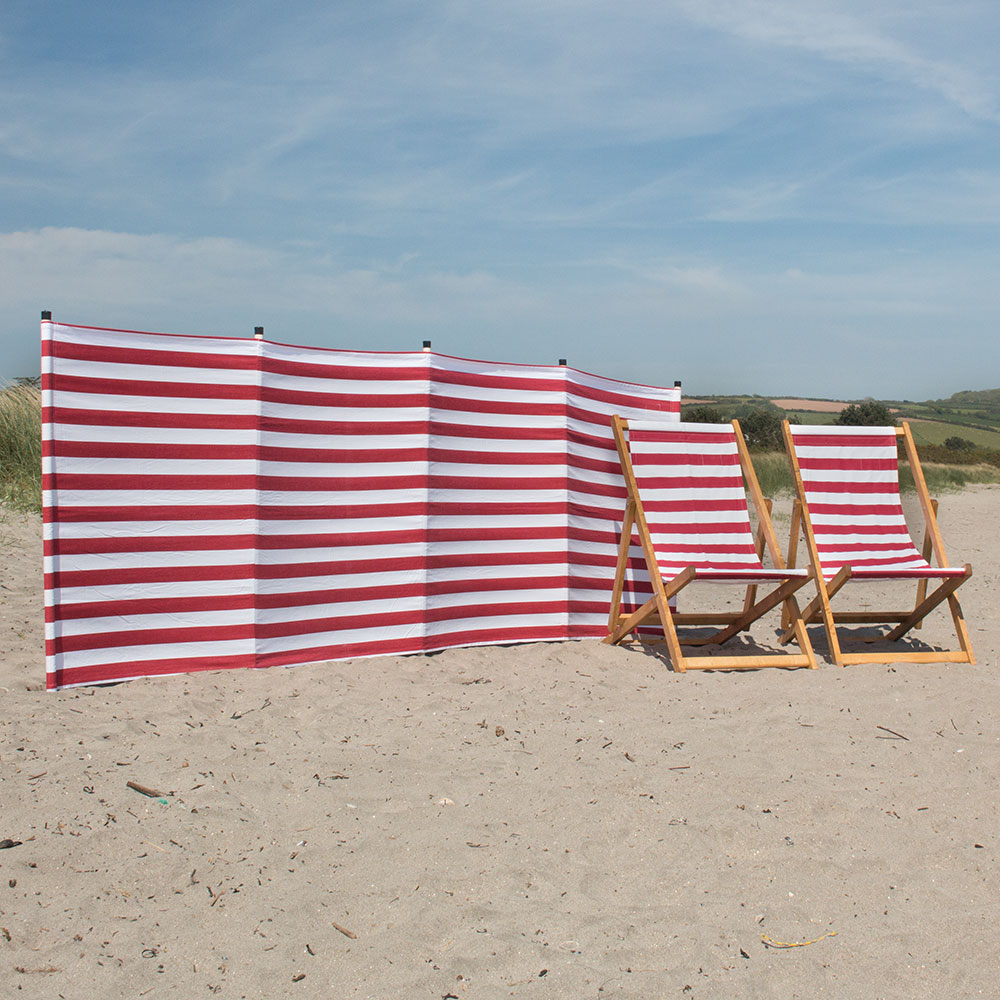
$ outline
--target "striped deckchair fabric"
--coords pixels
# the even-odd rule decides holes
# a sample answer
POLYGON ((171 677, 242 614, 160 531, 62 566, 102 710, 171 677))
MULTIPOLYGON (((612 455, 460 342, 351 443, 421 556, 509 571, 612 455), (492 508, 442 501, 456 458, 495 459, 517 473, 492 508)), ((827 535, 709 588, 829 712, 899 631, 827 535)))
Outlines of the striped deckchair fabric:
POLYGON ((823 618, 832 656, 838 664, 903 660, 975 662, 954 590, 972 574, 970 566, 949 567, 936 520, 937 501, 930 500, 908 423, 900 427, 794 426, 785 421, 785 437, 798 495, 794 510, 788 560, 794 564, 801 530, 817 577, 818 595, 802 613, 806 624, 823 618), (864 641, 896 640, 921 623, 928 611, 946 599, 950 605, 961 647, 960 651, 927 652, 902 649, 886 653, 842 654, 835 624, 896 624, 889 634, 865 637, 864 641), (904 611, 832 612, 829 600, 850 580, 918 580, 915 608, 904 611), (922 551, 918 550, 907 527, 900 498, 897 453, 900 438, 904 444, 927 525, 922 551), (928 598, 927 580, 942 581, 928 598), (932 552, 937 565, 928 562, 932 552))
POLYGON ((770 503, 763 498, 738 423, 716 424, 627 421, 615 416, 613 425, 627 491, 618 563, 606 642, 618 643, 634 632, 648 638, 657 619, 675 669, 817 666, 804 627, 799 627, 800 654, 685 656, 682 645, 722 644, 747 629, 751 624, 781 603, 790 619, 799 620, 792 594, 812 577, 808 569, 787 569, 770 520, 770 503), (670 606, 670 600, 692 581, 746 585, 743 611, 680 614, 670 606), (626 573, 641 557, 653 582, 653 597, 636 610, 622 605, 622 592, 626 573), (677 625, 725 626, 707 636, 679 636, 677 625), (744 487, 744 476, 758 514, 759 531, 754 538, 744 487), (766 546, 774 565, 765 567, 761 556, 766 546), (767 596, 757 600, 757 585, 769 585, 767 596), (640 557, 633 544, 633 528, 638 535, 640 557))

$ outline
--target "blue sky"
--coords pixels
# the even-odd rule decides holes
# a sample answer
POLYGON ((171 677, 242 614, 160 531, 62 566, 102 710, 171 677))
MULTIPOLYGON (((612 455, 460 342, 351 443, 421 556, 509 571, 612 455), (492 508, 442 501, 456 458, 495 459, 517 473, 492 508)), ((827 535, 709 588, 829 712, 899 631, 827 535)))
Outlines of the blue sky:
POLYGON ((262 323, 270 338, 294 344, 385 350, 414 350, 427 338, 443 353, 493 360, 569 364, 612 376, 664 385, 682 378, 686 391, 923 399, 1000 385, 1000 59, 1000 8, 993 0, 867 3, 808 0, 505 0, 501 3, 355 0, 160 4, 5 2, 0 9, 0 379, 38 371, 38 310, 65 322, 240 337, 262 323))

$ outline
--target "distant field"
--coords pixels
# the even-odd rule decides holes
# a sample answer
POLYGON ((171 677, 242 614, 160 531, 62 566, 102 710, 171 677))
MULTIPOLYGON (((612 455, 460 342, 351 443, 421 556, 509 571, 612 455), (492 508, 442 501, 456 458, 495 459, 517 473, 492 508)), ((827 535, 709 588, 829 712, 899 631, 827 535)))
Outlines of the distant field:
POLYGON ((818 425, 829 424, 833 424, 836 416, 836 412, 820 412, 805 410, 797 410, 787 409, 786 414, 789 418, 796 417, 801 424, 813 424, 818 425))
POLYGON ((972 410, 954 407, 943 408, 926 404, 902 404, 901 410, 913 419, 926 419, 937 422, 946 422, 959 427, 979 426, 989 428, 995 425, 1000 431, 1000 413, 994 411, 972 410))
MULTIPOLYGON (((943 445, 946 439, 955 436, 963 438, 980 447, 1000 450, 1000 431, 993 431, 970 427, 942 421, 937 421, 911 417, 907 418, 917 445, 943 445)), ((805 410, 786 410, 787 414, 790 418, 794 416, 803 424, 820 425, 834 423, 834 415, 828 412, 822 413, 805 410)))
POLYGON ((916 445, 927 444, 942 445, 947 438, 955 436, 968 440, 980 447, 1000 450, 1000 432, 971 427, 953 423, 915 418, 908 418, 916 445))
POLYGON ((815 400, 799 398, 790 398, 788 399, 771 399, 773 404, 787 411, 829 413, 837 414, 849 404, 844 401, 822 400, 815 400))
MULTIPOLYGON (((948 399, 917 402, 910 400, 887 400, 883 401, 897 421, 909 420, 917 446, 941 448, 949 438, 958 437, 970 442, 976 447, 1000 453, 1000 389, 957 393, 948 399)), ((686 407, 696 404, 708 404, 717 408, 724 417, 744 414, 756 409, 782 410, 790 419, 806 425, 834 425, 842 410, 850 405, 849 401, 800 397, 771 398, 758 396, 726 396, 690 398, 684 401, 686 407)), ((950 463, 952 453, 940 452, 934 457, 950 463)))

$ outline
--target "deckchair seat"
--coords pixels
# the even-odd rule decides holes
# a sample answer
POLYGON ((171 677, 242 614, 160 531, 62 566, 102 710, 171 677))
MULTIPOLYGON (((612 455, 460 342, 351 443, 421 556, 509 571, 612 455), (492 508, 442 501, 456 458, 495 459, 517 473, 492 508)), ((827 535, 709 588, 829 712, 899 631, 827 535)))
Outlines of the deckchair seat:
POLYGON ((799 654, 692 657, 682 654, 682 644, 720 644, 742 632, 770 609, 784 603, 788 615, 797 620, 798 612, 791 595, 813 576, 808 568, 786 569, 770 520, 768 505, 761 493, 738 424, 663 423, 646 421, 626 422, 615 416, 613 424, 627 490, 627 495, 607 642, 621 642, 633 632, 648 636, 651 625, 662 627, 675 669, 816 666, 803 625, 799 654), (679 614, 670 608, 668 601, 692 582, 740 584, 747 588, 742 612, 679 614), (630 553, 634 525, 655 596, 630 614, 621 613, 626 570, 638 561, 630 553), (726 625, 710 636, 680 638, 676 625, 726 625), (759 530, 755 540, 747 505, 744 476, 757 510, 759 530), (775 565, 766 567, 761 559, 765 545, 775 565), (758 601, 756 585, 766 585, 770 591, 758 601))
MULTIPOLYGON (((799 496, 793 514, 788 558, 794 563, 800 521, 817 581, 817 596, 802 613, 807 623, 822 616, 833 658, 838 664, 876 661, 880 654, 842 655, 835 623, 898 624, 884 638, 894 641, 921 624, 923 615, 947 599, 960 641, 960 651, 943 651, 939 659, 975 662, 954 589, 971 575, 971 568, 948 566, 936 520, 936 504, 929 497, 909 427, 857 427, 793 426, 785 421, 784 434, 799 496), (912 580, 919 582, 913 611, 832 611, 829 601, 848 580, 873 581, 912 580), (922 552, 914 544, 905 520, 898 483, 898 438, 903 440, 928 529, 922 552), (929 579, 942 581, 929 598, 926 590, 929 579), (933 551, 938 566, 927 561, 933 551)), ((935 655, 920 651, 894 651, 881 657, 887 661, 900 660, 929 661, 935 655)))

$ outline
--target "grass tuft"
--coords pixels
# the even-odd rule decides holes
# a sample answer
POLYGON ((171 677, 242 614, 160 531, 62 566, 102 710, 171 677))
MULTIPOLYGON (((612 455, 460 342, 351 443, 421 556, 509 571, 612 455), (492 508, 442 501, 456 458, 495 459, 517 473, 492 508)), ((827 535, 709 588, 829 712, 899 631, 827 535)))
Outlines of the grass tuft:
MULTIPOLYGON (((975 465, 945 465, 921 461, 921 466, 931 496, 941 493, 961 491, 966 485, 1000 482, 1000 469, 993 465, 984 463, 975 465)), ((907 463, 900 462, 899 473, 901 491, 906 492, 914 489, 912 474, 907 463)))
POLYGON ((0 391, 0 502, 14 510, 41 512, 42 505, 41 460, 41 395, 38 389, 29 385, 16 385, 0 391))
POLYGON ((765 451, 754 451, 751 456, 751 460, 763 493, 765 497, 774 498, 780 495, 794 493, 794 484, 788 459, 784 451, 779 452, 765 451))

